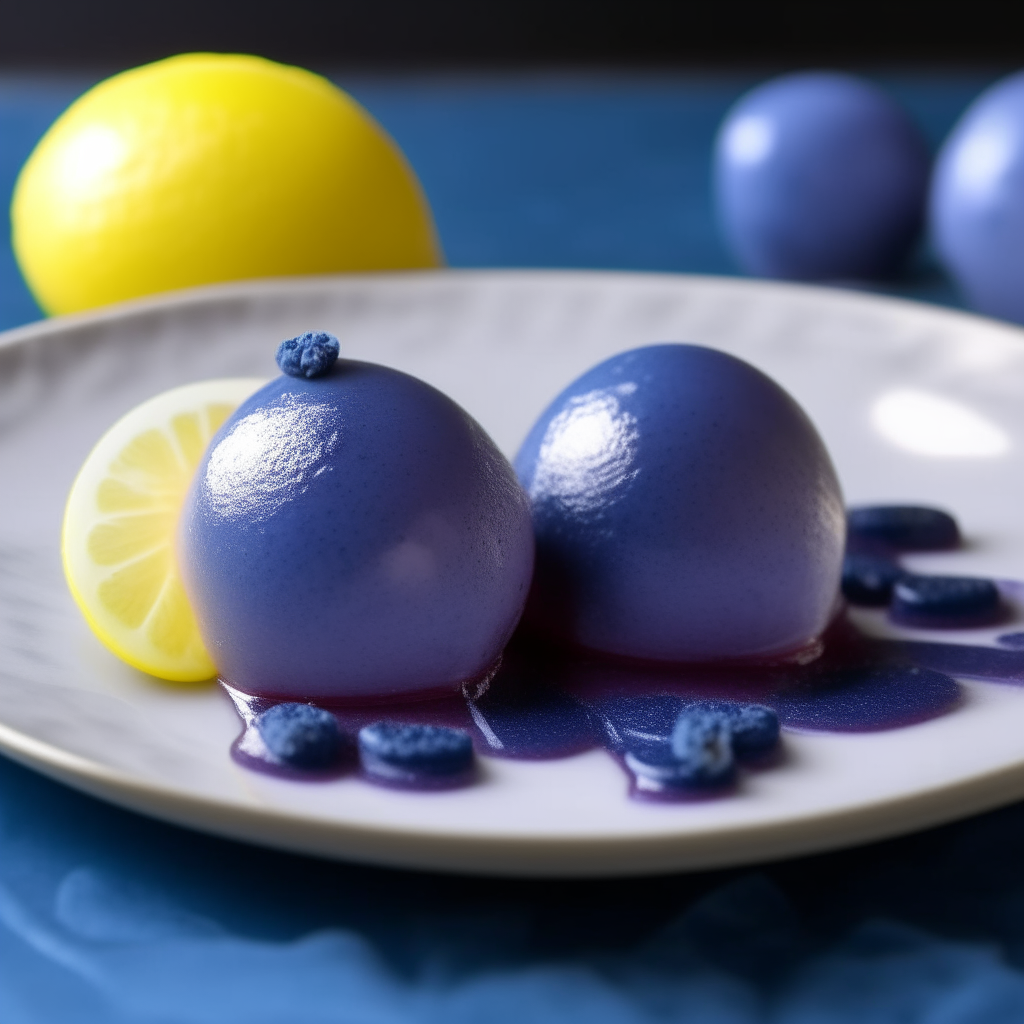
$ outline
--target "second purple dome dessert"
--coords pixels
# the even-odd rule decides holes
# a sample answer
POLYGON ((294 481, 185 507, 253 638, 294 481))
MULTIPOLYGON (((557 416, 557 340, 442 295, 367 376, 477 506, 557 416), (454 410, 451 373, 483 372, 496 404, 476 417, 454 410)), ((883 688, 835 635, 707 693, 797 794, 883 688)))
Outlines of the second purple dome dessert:
POLYGON ((826 449, 806 414, 782 388, 750 364, 720 351, 694 345, 666 344, 641 348, 612 357, 582 375, 553 401, 532 429, 515 460, 516 471, 531 500, 538 559, 527 615, 531 625, 570 643, 611 655, 676 662, 777 658, 799 651, 823 632, 836 608, 845 535, 844 507, 837 478, 826 449))
POLYGON ((282 345, 278 359, 285 372, 242 404, 219 431, 200 465, 184 507, 179 530, 179 562, 203 638, 223 680, 252 695, 309 700, 369 700, 449 689, 486 675, 495 665, 521 614, 532 572, 533 544, 527 500, 510 466, 480 426, 449 398, 416 378, 379 365, 336 358, 337 342, 328 335, 306 335, 282 345))

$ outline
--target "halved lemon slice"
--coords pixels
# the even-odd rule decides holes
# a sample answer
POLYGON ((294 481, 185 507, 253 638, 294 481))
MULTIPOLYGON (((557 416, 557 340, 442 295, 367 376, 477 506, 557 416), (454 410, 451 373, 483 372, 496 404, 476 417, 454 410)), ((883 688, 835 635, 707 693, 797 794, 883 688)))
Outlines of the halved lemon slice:
POLYGON ((72 595, 97 637, 118 657, 147 673, 172 681, 199 681, 216 675, 215 665, 205 649, 177 569, 175 537, 182 505, 195 471, 213 435, 230 414, 266 381, 241 377, 201 382, 169 390, 137 406, 111 427, 88 456, 73 485, 65 511, 62 544, 65 573, 72 595))

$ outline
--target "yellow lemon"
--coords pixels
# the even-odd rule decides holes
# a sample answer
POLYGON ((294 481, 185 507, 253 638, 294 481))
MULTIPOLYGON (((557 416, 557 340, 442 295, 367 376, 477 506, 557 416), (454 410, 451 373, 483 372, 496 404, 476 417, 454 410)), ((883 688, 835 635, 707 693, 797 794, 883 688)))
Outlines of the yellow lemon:
POLYGON ((185 54, 128 71, 101 82, 71 105, 43 137, 21 171, 12 200, 12 240, 19 265, 38 302, 48 313, 67 313, 134 297, 212 282, 281 275, 434 267, 441 259, 430 210, 417 180, 397 146, 355 101, 324 78, 301 69, 246 55, 185 54))
POLYGON ((137 406, 110 428, 88 456, 73 485, 66 508, 62 544, 65 574, 73 596, 96 636, 119 658, 148 673, 168 680, 195 681, 211 678, 217 671, 202 641, 177 570, 175 538, 180 511, 196 468, 213 434, 238 405, 265 382, 259 379, 244 378, 208 381, 172 389, 137 406))

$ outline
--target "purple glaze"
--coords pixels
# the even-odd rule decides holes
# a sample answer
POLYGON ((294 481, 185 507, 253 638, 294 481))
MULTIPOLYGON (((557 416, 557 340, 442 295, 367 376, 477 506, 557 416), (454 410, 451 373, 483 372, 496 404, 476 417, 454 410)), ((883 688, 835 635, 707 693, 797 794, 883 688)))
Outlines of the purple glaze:
POLYGON ((521 759, 549 759, 567 756, 589 749, 598 744, 590 713, 586 705, 556 687, 536 685, 523 692, 514 686, 505 687, 507 680, 501 679, 501 685, 494 686, 479 699, 467 701, 481 750, 493 756, 521 759))
MULTIPOLYGON (((875 639, 860 633, 849 621, 839 619, 826 634, 823 655, 811 663, 764 666, 672 666, 602 659, 587 652, 561 650, 521 630, 512 641, 501 669, 490 681, 465 687, 463 697, 368 706, 328 705, 352 748, 360 727, 383 718, 398 722, 419 722, 469 730, 478 754, 518 759, 554 759, 599 747, 606 749, 627 773, 632 794, 645 799, 688 800, 696 796, 631 771, 630 751, 642 757, 654 746, 667 745, 681 710, 699 701, 759 703, 776 710, 785 729, 834 732, 859 732, 897 729, 953 712, 962 702, 962 691, 953 676, 1024 686, 1024 651, 961 644, 875 639)), ((246 767, 287 777, 317 780, 360 771, 352 758, 330 773, 299 772, 270 758, 253 724, 256 715, 273 702, 226 687, 247 727, 232 748, 232 757, 246 767)), ((760 759, 740 758, 740 772, 770 768, 784 753, 784 747, 760 759)), ((411 778, 400 783, 405 788, 436 789, 436 780, 411 778)), ((455 784, 471 784, 473 776, 451 780, 455 784)))
POLYGON ((954 676, 1014 685, 1024 685, 1024 651, 962 644, 951 644, 923 641, 895 641, 875 641, 873 646, 881 659, 933 670, 954 676))
POLYGON ((838 482, 827 452, 808 418, 788 394, 761 372, 729 354, 694 345, 666 344, 637 349, 611 358, 581 376, 555 399, 531 430, 515 461, 517 472, 531 499, 538 560, 527 615, 531 623, 561 640, 607 654, 675 662, 769 658, 802 648, 822 632, 834 610, 843 554, 845 518, 838 482))
POLYGON ((926 145, 910 119, 883 91, 866 81, 847 74, 814 72, 788 75, 763 84, 740 99, 727 116, 717 138, 714 170, 719 223, 737 261, 746 272, 761 276, 806 279, 865 278, 884 276, 897 269, 919 232, 927 190, 929 159, 926 145))
POLYGON ((961 689, 953 678, 937 671, 911 666, 879 664, 855 667, 797 681, 773 695, 769 700, 785 727, 838 732, 865 732, 898 728, 940 716, 954 709, 961 702, 961 689))
POLYGON ((184 582, 205 642, 226 681, 248 693, 285 699, 366 699, 449 689, 485 676, 498 659, 519 618, 531 576, 533 547, 527 501, 510 467, 482 429, 447 396, 411 376, 374 364, 340 360, 328 374, 315 379, 278 377, 246 401, 218 432, 197 472, 180 521, 179 556, 184 582))

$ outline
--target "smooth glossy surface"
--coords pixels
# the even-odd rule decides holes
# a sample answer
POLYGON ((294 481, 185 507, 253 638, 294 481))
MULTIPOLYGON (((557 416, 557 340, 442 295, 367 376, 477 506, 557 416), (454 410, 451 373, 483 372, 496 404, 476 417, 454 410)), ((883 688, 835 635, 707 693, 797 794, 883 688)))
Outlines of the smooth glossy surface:
POLYGON ((556 397, 531 430, 515 460, 516 471, 531 500, 538 557, 526 619, 537 628, 584 647, 616 655, 670 661, 764 658, 792 653, 817 638, 834 611, 845 533, 844 512, 838 482, 827 452, 806 415, 780 387, 755 368, 727 354, 696 345, 658 345, 623 353, 586 372, 556 397))
POLYGON ((720 224, 737 261, 745 271, 760 276, 802 279, 873 278, 892 273, 906 255, 919 230, 924 205, 929 160, 925 143, 906 114, 881 90, 865 80, 841 73, 814 72, 789 75, 756 87, 733 106, 722 125, 716 142, 714 175, 720 224))
POLYGON ((526 500, 506 460, 475 421, 443 394, 413 377, 373 364, 341 359, 324 377, 277 377, 238 408, 221 429, 197 470, 178 528, 181 571, 202 634, 223 679, 247 693, 302 698, 362 699, 446 689, 483 677, 494 666, 522 611, 532 570, 533 546, 526 500))
MULTIPOLYGON (((778 694, 776 707, 784 724, 794 728, 824 729, 857 733, 886 729, 900 730, 936 717, 953 713, 963 700, 963 692, 951 675, 914 665, 912 651, 906 650, 911 665, 882 664, 840 671, 828 679, 813 679, 778 694)), ((984 649, 978 648, 978 669, 998 678, 999 662, 984 649)))
POLYGON ((970 303, 983 313, 1020 322, 1024 321, 1024 73, 1017 73, 988 88, 967 110, 946 140, 936 162, 930 200, 930 222, 935 244, 948 270, 954 275, 970 303))

